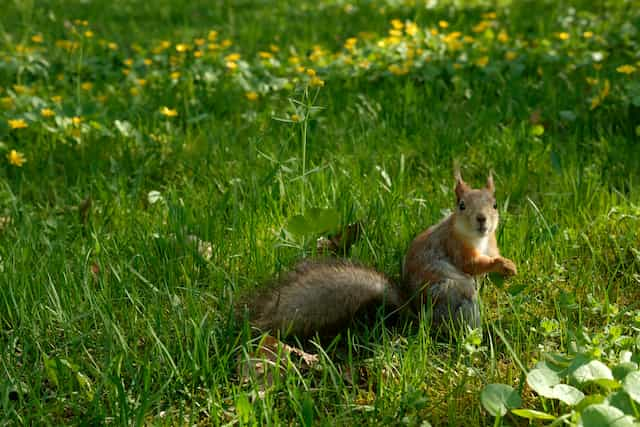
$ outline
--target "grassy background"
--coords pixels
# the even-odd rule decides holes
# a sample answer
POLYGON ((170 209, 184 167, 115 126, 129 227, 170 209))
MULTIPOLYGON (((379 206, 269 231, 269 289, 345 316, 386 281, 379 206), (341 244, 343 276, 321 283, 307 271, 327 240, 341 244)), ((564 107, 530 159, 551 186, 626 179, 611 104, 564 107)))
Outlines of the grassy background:
MULTIPOLYGON (((633 103, 635 74, 618 73, 615 67, 640 61, 638 30, 640 16, 629 2, 523 2, 498 4, 445 2, 432 9, 411 2, 269 1, 109 1, 11 2, 1 18, 0 96, 12 99, 1 107, 0 141, 4 150, 17 149, 28 159, 20 168, 2 159, 0 167, 0 367, 0 415, 7 424, 229 424, 420 424, 474 425, 494 423, 479 404, 478 395, 485 383, 502 382, 523 388, 522 374, 514 356, 530 367, 544 349, 564 349, 580 330, 603 334, 612 325, 628 326, 630 313, 638 312, 640 224, 638 107, 633 103), (485 328, 482 343, 433 341, 425 327, 366 329, 319 350, 322 369, 301 373, 292 365, 258 398, 265 385, 244 381, 237 371, 238 360, 253 344, 247 331, 230 316, 233 302, 310 251, 315 235, 299 238, 286 231, 287 220, 311 207, 336 208, 342 224, 361 220, 365 235, 352 256, 397 278, 403 253, 414 235, 437 220, 453 204, 452 169, 458 163, 467 181, 480 186, 489 169, 494 169, 502 220, 499 239, 503 254, 516 262, 520 274, 500 287, 486 282, 482 289, 485 328), (326 85, 304 89, 304 79, 277 91, 231 79, 204 86, 200 77, 214 65, 186 61, 150 75, 142 95, 132 96, 122 65, 127 57, 139 62, 161 40, 181 43, 217 30, 249 59, 273 43, 304 58, 316 43, 333 52, 362 31, 385 37, 391 19, 411 20, 428 29, 442 20, 467 35, 483 14, 493 11, 524 59, 520 70, 510 66, 452 68, 459 53, 435 63, 429 71, 396 75, 383 67, 376 72, 350 75, 329 65, 317 67, 326 85), (559 47, 557 32, 588 24, 604 40, 597 46, 559 47), (81 116, 83 125, 50 124, 39 113, 53 95, 61 96, 55 118, 81 116), (301 110, 289 101, 312 102, 321 109, 301 122, 277 121, 301 110), (210 258, 186 241, 190 234, 211 245, 210 258), (80 40, 81 48, 67 51, 55 47, 60 39, 80 40), (589 101, 602 93, 604 80, 611 80, 611 89, 593 110, 589 101), (27 129, 10 129, 7 119, 26 118, 27 129), (600 69, 587 60, 593 52, 606 52, 600 69), (178 117, 163 117, 158 111, 165 105, 179 110, 178 117), (88 42, 69 28, 94 31, 88 42), (99 38, 118 44, 116 51, 99 46, 99 38), (172 69, 182 72, 178 84, 166 77, 172 69), (151 204, 149 191, 159 191, 163 200, 151 204), (244 98, 249 89, 260 93, 256 102, 244 98), (129 122, 125 132, 118 130, 115 120, 129 122), (594 90, 584 78, 599 78, 594 90), (79 86, 88 80, 94 86, 88 92, 79 86), (501 330, 514 352, 494 332, 501 330), (42 34, 43 43, 31 42, 33 34, 42 34), (30 87, 23 94, 14 85, 30 87)), ((543 405, 525 387, 524 394, 531 407, 543 405)), ((471 57, 484 48, 481 43, 466 48, 471 57)))

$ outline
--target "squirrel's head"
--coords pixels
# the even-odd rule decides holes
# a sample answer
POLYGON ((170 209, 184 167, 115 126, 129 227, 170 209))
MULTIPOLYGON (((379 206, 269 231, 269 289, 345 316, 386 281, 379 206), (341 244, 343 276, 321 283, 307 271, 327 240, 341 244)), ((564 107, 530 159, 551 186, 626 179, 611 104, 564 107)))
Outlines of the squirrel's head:
POLYGON ((457 204, 455 208, 455 223, 457 231, 473 239, 487 236, 495 232, 499 221, 499 214, 497 208, 493 178, 491 172, 488 176, 486 186, 480 189, 472 189, 468 184, 464 182, 459 172, 457 172, 455 192, 457 200, 457 204))

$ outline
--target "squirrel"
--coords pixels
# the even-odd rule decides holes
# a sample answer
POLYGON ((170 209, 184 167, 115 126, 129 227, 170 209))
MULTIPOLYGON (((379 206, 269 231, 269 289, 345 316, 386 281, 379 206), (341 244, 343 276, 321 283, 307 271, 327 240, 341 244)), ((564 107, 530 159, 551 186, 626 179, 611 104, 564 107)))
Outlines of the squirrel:
POLYGON ((456 206, 454 211, 438 223, 418 234, 410 244, 403 263, 401 285, 396 285, 383 273, 347 260, 313 260, 300 262, 273 287, 265 289, 249 301, 249 320, 251 325, 263 331, 279 332, 283 336, 310 337, 317 333, 324 335, 345 328, 363 309, 383 307, 395 312, 408 307, 416 314, 420 314, 424 304, 430 314, 433 326, 449 326, 454 322, 474 328, 480 327, 480 314, 475 277, 490 272, 496 272, 508 277, 517 273, 515 262, 500 256, 495 234, 499 219, 493 178, 490 172, 485 188, 472 189, 456 171, 456 206))

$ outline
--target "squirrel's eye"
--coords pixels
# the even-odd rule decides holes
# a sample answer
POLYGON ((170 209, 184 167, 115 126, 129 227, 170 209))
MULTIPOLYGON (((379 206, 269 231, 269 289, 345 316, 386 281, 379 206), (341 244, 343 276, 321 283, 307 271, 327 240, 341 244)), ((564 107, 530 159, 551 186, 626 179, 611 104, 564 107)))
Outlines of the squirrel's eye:
POLYGON ((461 211, 465 209, 465 206, 464 201, 460 201, 459 204, 459 208, 461 211))
POLYGON ((494 202, 493 208, 497 210, 498 207, 497 202, 494 202))

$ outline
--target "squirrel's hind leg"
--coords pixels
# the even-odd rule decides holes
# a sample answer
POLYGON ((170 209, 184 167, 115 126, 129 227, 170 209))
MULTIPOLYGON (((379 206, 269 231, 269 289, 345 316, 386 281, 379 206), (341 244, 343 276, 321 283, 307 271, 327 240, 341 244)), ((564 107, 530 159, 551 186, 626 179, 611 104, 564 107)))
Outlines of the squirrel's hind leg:
POLYGON ((480 328, 481 320, 479 302, 474 279, 468 279, 462 280, 456 279, 446 279, 430 286, 427 292, 432 302, 432 324, 437 328, 455 326, 453 327, 467 326, 472 329, 480 328))

